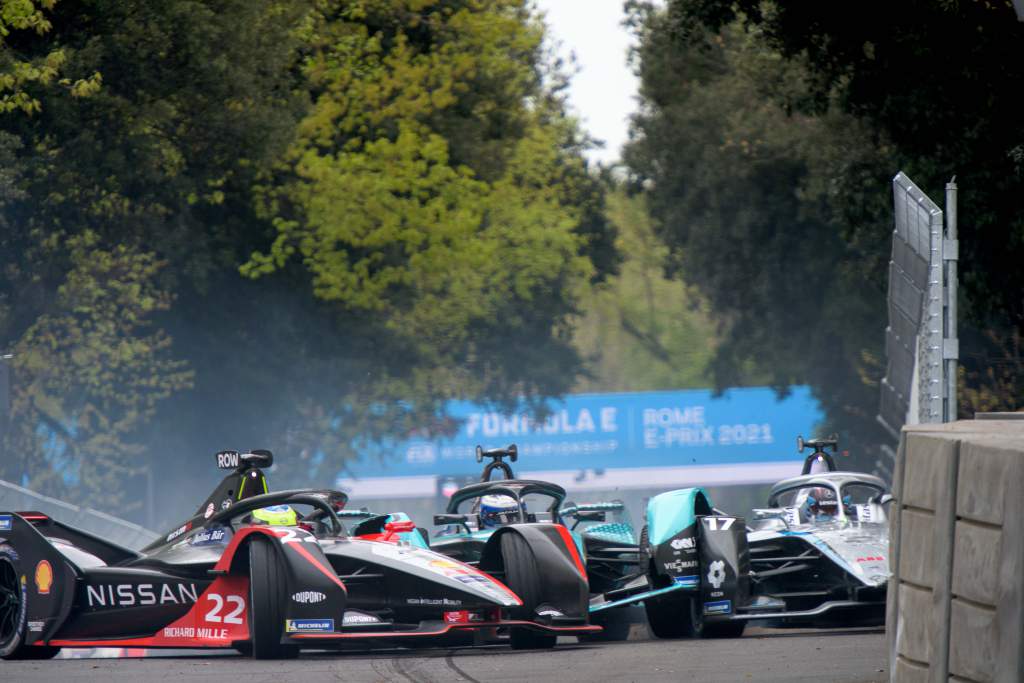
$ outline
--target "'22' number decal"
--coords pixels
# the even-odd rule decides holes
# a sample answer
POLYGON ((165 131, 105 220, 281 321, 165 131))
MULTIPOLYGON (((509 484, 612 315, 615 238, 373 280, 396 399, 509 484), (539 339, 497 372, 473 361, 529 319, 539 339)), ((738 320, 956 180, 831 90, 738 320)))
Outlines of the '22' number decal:
POLYGON ((317 541, 315 537, 308 534, 299 534, 294 529, 288 528, 279 530, 284 532, 284 535, 279 537, 282 543, 300 542, 305 542, 316 543, 317 541))
POLYGON ((232 624, 242 624, 243 622, 240 616, 246 608, 244 597, 236 595, 227 595, 226 597, 216 593, 211 593, 207 597, 215 603, 212 609, 204 616, 205 622, 232 624), (221 617, 221 612, 225 605, 225 601, 229 607, 234 609, 221 617))
POLYGON ((707 522, 709 530, 714 531, 720 530, 725 531, 729 529, 735 522, 737 518, 727 517, 706 517, 705 519, 707 522))

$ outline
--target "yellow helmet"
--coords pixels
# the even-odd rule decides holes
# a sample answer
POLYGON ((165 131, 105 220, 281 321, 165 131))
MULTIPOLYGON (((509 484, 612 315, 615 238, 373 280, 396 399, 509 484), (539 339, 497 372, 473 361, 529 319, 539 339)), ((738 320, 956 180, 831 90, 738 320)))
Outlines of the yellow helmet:
POLYGON ((294 526, 298 523, 297 515, 294 509, 287 505, 276 505, 265 508, 257 509, 251 512, 255 522, 273 526, 294 526))

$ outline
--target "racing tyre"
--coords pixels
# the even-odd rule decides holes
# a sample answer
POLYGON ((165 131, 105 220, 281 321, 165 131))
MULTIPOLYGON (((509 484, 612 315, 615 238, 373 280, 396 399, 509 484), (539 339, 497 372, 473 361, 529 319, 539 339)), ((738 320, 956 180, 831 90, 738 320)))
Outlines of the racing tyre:
POLYGON ((671 595, 644 600, 645 609, 649 627, 652 634, 658 638, 667 639, 681 638, 694 636, 693 622, 691 617, 693 600, 686 597, 671 595))
POLYGON ((41 660, 50 659, 60 652, 60 647, 24 645, 24 640, 26 625, 26 614, 24 601, 27 596, 21 585, 17 569, 10 557, 5 554, 0 556, 0 657, 9 660, 41 660))
MULTIPOLYGON (((692 600, 677 593, 670 593, 666 595, 645 600, 644 605, 650 632, 657 638, 670 639, 689 637, 694 636, 692 600)), ((642 529, 639 541, 640 565, 648 572, 648 576, 653 578, 649 548, 649 528, 645 525, 642 529)))
POLYGON ((612 642, 628 640, 632 625, 628 608, 620 608, 597 613, 591 617, 590 623, 602 626, 601 633, 578 636, 582 642, 612 642))
MULTIPOLYGON (((504 561, 506 585, 522 599, 523 605, 519 610, 518 616, 522 618, 533 619, 535 609, 540 602, 541 590, 541 579, 533 553, 528 544, 522 537, 513 532, 504 534, 501 538, 501 551, 504 561)), ((548 649, 554 647, 557 637, 553 634, 543 633, 520 627, 511 627, 510 632, 511 648, 516 649, 548 649)))
POLYGON ((712 623, 705 622, 703 616, 703 603, 696 599, 690 601, 690 612, 689 621, 691 625, 691 635, 695 638, 729 638, 741 636, 746 626, 746 621, 731 621, 712 623))
POLYGON ((255 537, 249 542, 250 602, 249 620, 251 637, 251 652, 253 657, 259 659, 274 659, 295 658, 298 653, 298 646, 281 644, 283 633, 286 579, 279 560, 270 542, 263 538, 255 537))

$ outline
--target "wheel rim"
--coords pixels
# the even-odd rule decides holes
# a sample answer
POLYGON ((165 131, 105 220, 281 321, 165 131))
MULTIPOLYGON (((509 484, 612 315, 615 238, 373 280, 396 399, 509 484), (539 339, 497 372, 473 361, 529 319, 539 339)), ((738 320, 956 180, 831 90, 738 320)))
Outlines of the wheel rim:
POLYGON ((17 574, 13 565, 9 560, 3 559, 0 563, 0 646, 8 644, 18 633, 19 621, 22 603, 22 593, 17 574))

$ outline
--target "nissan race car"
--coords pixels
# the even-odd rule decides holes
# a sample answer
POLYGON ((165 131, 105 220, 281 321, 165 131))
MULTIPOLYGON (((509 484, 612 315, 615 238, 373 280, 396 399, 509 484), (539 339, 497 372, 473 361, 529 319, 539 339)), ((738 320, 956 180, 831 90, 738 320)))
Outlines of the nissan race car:
POLYGON ((644 602, 651 630, 659 637, 739 636, 750 620, 770 619, 777 625, 875 624, 884 622, 885 593, 888 576, 888 527, 884 506, 891 500, 881 480, 871 475, 835 471, 834 461, 824 448, 838 449, 834 438, 805 442, 798 438, 798 448, 812 447, 815 451, 806 458, 802 475, 779 482, 771 490, 768 509, 755 510, 754 528, 748 528, 743 518, 728 515, 712 507, 709 496, 701 489, 688 489, 661 494, 649 501, 648 518, 640 543, 654 587, 664 587, 665 593, 644 602), (812 474, 810 469, 819 462, 829 471, 812 474), (664 524, 675 515, 675 523, 664 524))
MULTIPOLYGON (((485 549, 497 537, 512 530, 527 531, 537 525, 557 525, 563 537, 573 544, 588 580, 591 619, 605 628, 600 638, 618 640, 627 638, 630 625, 627 620, 617 618, 611 609, 633 604, 667 592, 662 586, 654 587, 624 504, 620 501, 577 504, 564 502, 567 493, 562 487, 549 482, 515 479, 511 467, 504 459, 517 461, 518 451, 514 444, 507 447, 485 451, 477 446, 477 460, 490 459, 481 476, 481 482, 465 486, 451 495, 445 514, 435 515, 434 524, 442 527, 431 543, 431 549, 468 564, 479 565, 485 549), (506 479, 491 480, 492 474, 499 469, 506 479)), ((659 508, 652 512, 665 527, 682 531, 685 520, 673 510, 659 508)))
POLYGON ((232 470, 191 518, 138 553, 38 513, 0 513, 0 657, 38 659, 51 658, 63 647, 232 648, 259 658, 293 657, 302 648, 329 649, 353 642, 415 642, 469 629, 506 632, 513 648, 552 647, 558 634, 596 633, 601 628, 588 624, 586 578, 580 568, 577 550, 558 525, 536 525, 527 531, 509 530, 484 548, 476 568, 398 540, 397 534, 415 531, 412 522, 383 522, 384 536, 375 541, 350 537, 336 511, 346 503, 346 494, 328 490, 294 490, 268 493, 263 468, 273 463, 270 451, 217 453, 218 467, 232 470))

